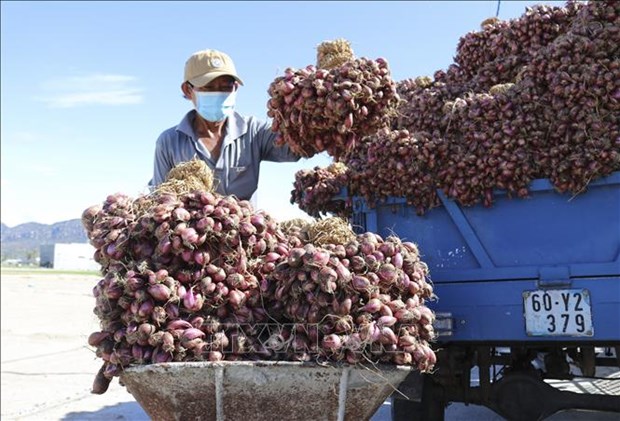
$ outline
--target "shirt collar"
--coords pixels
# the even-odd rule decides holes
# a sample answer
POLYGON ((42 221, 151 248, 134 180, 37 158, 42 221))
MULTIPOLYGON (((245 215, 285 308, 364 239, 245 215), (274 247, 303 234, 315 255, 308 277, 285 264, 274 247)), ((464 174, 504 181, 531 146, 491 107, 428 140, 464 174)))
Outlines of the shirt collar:
MULTIPOLYGON (((226 134, 224 139, 223 146, 232 142, 246 133, 248 129, 248 120, 235 111, 232 116, 228 118, 226 130, 226 134)), ((190 110, 183 118, 176 128, 176 130, 185 134, 194 140, 198 140, 193 127, 193 123, 196 115, 196 110, 190 110)))

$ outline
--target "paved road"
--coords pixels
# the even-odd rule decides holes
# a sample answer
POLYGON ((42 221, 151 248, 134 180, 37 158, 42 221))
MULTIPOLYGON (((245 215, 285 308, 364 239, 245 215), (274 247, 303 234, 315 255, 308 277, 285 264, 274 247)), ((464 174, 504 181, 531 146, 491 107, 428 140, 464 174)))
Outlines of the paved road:
MULTIPOLYGON (((12 275, 3 272, 0 280, 1 292, 1 394, 0 417, 3 421, 22 420, 32 421, 63 420, 73 421, 110 420, 149 421, 148 417, 127 391, 114 380, 105 395, 91 395, 90 390, 93 379, 101 364, 101 360, 95 357, 92 349, 86 345, 88 335, 98 329, 98 322, 92 311, 94 304, 91 292, 99 277, 49 274, 43 275, 12 275)), ((450 421, 494 421, 503 419, 484 407, 453 404, 448 407, 445 418, 450 421)), ((548 420, 618 420, 618 414, 572 412, 555 415, 548 420)), ((371 421, 390 421, 390 404, 387 400, 373 417, 371 421)))

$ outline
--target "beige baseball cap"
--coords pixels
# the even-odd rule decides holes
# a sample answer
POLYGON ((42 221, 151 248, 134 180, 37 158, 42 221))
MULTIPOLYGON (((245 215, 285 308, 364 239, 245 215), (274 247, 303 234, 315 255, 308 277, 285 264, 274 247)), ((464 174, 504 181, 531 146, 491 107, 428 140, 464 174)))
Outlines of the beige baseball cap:
POLYGON ((184 81, 189 81, 194 87, 201 87, 206 85, 216 78, 220 76, 228 75, 234 78, 243 86, 243 81, 238 77, 235 66, 231 58, 226 54, 217 50, 207 49, 195 53, 186 61, 184 75, 184 81))

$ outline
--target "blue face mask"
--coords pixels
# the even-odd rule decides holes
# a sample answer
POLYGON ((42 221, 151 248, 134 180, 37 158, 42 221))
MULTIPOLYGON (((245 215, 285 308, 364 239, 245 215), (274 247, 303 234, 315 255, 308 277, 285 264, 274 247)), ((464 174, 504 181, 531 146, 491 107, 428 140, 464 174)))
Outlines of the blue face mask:
POLYGON ((235 105, 236 95, 236 91, 232 92, 204 92, 194 91, 195 97, 195 107, 197 112, 206 120, 212 122, 218 122, 222 121, 233 114, 235 105))

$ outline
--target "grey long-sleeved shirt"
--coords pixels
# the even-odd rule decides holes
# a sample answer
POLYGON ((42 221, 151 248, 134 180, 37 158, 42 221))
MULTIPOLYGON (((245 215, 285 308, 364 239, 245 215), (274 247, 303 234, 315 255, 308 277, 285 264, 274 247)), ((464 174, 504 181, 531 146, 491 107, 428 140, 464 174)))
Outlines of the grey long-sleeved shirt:
POLYGON ((260 121, 253 117, 244 117, 235 112, 233 116, 228 118, 226 130, 220 154, 216 162, 203 144, 199 140, 193 128, 193 121, 197 112, 193 110, 186 114, 180 124, 164 131, 157 139, 155 151, 153 178, 149 182, 151 189, 165 181, 167 173, 175 166, 182 162, 189 161, 196 156, 205 161, 213 171, 218 193, 225 195, 234 195, 241 199, 249 200, 257 188, 261 161, 284 162, 294 162, 301 158, 292 153, 286 145, 279 147, 274 145, 277 134, 272 131, 269 123, 260 121))

